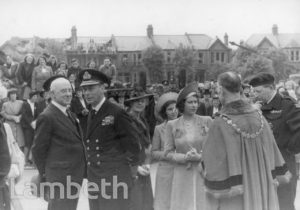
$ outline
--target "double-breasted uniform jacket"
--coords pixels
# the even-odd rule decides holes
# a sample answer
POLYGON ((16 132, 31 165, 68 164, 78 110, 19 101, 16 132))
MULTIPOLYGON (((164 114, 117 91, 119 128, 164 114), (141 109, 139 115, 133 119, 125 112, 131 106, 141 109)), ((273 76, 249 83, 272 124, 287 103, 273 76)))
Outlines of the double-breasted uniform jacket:
POLYGON ((295 154, 300 152, 300 110, 295 103, 290 97, 284 97, 277 93, 274 97, 268 104, 264 104, 261 108, 263 114, 269 123, 274 135, 277 144, 283 157, 287 164, 289 170, 293 176, 289 184, 280 185, 278 189, 278 194, 280 209, 294 209, 294 201, 296 193, 297 180, 296 169, 295 154))
POLYGON ((133 123, 131 118, 123 109, 107 100, 106 99, 92 120, 91 112, 89 113, 87 127, 87 134, 85 140, 87 155, 87 177, 90 182, 100 183, 102 179, 106 179, 106 182, 111 182, 114 175, 118 177, 118 182, 123 182, 127 183, 129 188, 132 184, 132 179, 129 164, 138 164, 139 154, 141 149, 136 128, 133 123))
POLYGON ((54 105, 51 102, 42 113, 38 116, 37 123, 36 132, 32 149, 33 157, 39 172, 41 175, 45 175, 47 182, 56 182, 65 183, 67 175, 71 176, 71 180, 75 182, 81 183, 84 177, 86 168, 85 160, 86 160, 82 134, 79 124, 74 115, 72 115, 72 120, 54 105))

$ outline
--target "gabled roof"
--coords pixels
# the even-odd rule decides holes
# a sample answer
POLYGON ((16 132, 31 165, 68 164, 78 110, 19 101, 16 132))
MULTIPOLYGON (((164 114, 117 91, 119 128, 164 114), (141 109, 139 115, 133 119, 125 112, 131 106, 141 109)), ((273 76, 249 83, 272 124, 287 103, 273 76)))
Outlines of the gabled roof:
POLYGON ((86 36, 80 36, 78 37, 77 38, 77 45, 83 48, 82 49, 82 50, 87 51, 91 48, 94 50, 97 50, 97 47, 103 46, 108 43, 111 39, 111 37, 104 37, 86 36))
POLYGON ((195 50, 204 50, 209 49, 210 45, 211 45, 211 41, 213 40, 212 38, 204 34, 186 34, 186 35, 189 39, 190 40, 192 45, 195 50))
POLYGON ((189 42, 188 38, 184 35, 154 35, 153 38, 154 43, 159 46, 163 49, 166 50, 173 50, 181 45, 186 46, 186 47, 189 46, 191 47, 191 45, 189 42))
POLYGON ((110 41, 111 37, 110 36, 108 37, 98 37, 90 36, 92 37, 88 36, 80 36, 78 37, 77 38, 77 43, 86 44, 86 43, 90 43, 91 41, 91 39, 94 43, 99 44, 104 44, 110 41))
POLYGON ((147 38, 149 37, 143 36, 114 36, 115 44, 118 51, 141 51, 153 45, 150 39, 147 38))
POLYGON ((299 47, 300 39, 300 34, 298 33, 294 33, 296 34, 279 34, 275 36, 272 34, 255 34, 251 35, 249 39, 246 42, 247 45, 253 46, 257 46, 261 43, 263 39, 268 39, 272 45, 273 45, 278 48, 288 48, 299 47), (295 46, 292 45, 295 44, 295 46), (291 41, 294 40, 293 42, 291 41))
POLYGON ((261 47, 263 43, 267 43, 273 47, 274 47, 274 45, 268 38, 264 37, 261 41, 257 46, 257 47, 261 47))

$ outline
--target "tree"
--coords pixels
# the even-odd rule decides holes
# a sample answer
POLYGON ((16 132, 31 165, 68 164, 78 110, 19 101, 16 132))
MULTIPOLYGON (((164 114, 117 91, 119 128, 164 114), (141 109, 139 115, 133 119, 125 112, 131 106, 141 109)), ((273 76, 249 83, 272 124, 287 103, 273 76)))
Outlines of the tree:
POLYGON ((240 48, 236 51, 231 63, 232 68, 239 72, 244 79, 254 74, 261 72, 268 72, 274 74, 277 81, 281 79, 285 79, 288 78, 289 74, 295 71, 294 67, 288 63, 288 58, 285 52, 281 49, 271 49, 264 53, 259 52, 258 49, 247 46, 243 46, 243 49, 240 48))
POLYGON ((66 55, 64 51, 64 47, 63 44, 53 39, 47 39, 45 40, 46 48, 47 52, 51 55, 55 55, 56 56, 58 60, 62 61, 62 60, 66 61, 66 55))
POLYGON ((275 73, 272 65, 272 61, 269 59, 260 55, 254 54, 252 54, 252 55, 248 57, 246 62, 243 67, 244 68, 240 68, 240 73, 242 77, 242 78, 246 78, 250 76, 254 75, 260 72, 268 72, 273 74, 275 73))
POLYGON ((163 79, 164 73, 163 69, 164 61, 164 54, 162 49, 158 46, 154 45, 149 47, 142 52, 142 54, 143 60, 142 58, 143 63, 147 69, 148 70, 148 74, 150 78, 151 83, 160 83, 163 79))
POLYGON ((175 49, 174 62, 175 63, 176 75, 179 76, 179 81, 180 85, 182 82, 183 84, 179 86, 185 86, 185 84, 193 81, 195 77, 195 68, 192 67, 194 67, 195 59, 195 53, 192 48, 188 47, 189 46, 186 47, 181 44, 178 48, 175 49), (187 77, 187 81, 180 81, 183 77, 187 77))
POLYGON ((206 71, 206 80, 216 80, 219 74, 229 71, 232 71, 231 65, 224 63, 217 63, 212 65, 211 65, 208 71, 206 71))
POLYGON ((277 80, 286 79, 288 78, 291 73, 296 73, 296 70, 294 66, 290 64, 289 63, 288 55, 281 49, 271 49, 264 55, 268 58, 272 60, 272 65, 275 73, 275 77, 277 80))

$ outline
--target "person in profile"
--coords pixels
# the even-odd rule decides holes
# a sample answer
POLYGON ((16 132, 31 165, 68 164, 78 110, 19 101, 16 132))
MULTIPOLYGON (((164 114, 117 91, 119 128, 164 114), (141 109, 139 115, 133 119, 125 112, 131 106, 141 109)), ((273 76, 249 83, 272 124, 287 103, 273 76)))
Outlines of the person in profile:
POLYGON ((48 198, 48 210, 73 210, 77 208, 80 189, 85 173, 86 167, 85 158, 86 160, 82 132, 79 123, 75 116, 68 108, 71 103, 72 97, 72 90, 70 82, 65 78, 59 77, 51 81, 50 86, 50 90, 51 102, 38 117, 36 125, 36 132, 32 149, 33 158, 39 172, 40 177, 50 185, 50 188, 47 188, 49 197, 48 198), (51 192, 48 191, 50 190, 55 194, 51 198, 51 192), (57 182, 62 186, 56 186, 57 182), (72 182, 72 186, 69 186, 70 182, 72 182))

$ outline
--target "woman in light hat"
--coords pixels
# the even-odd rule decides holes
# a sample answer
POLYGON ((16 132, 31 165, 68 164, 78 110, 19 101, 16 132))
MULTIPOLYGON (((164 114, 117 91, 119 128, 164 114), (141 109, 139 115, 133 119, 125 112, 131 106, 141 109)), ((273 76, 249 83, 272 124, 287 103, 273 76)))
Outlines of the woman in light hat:
POLYGON ((152 141, 152 147, 151 152, 152 156, 152 160, 159 161, 156 176, 155 194, 154 203, 154 210, 170 210, 170 204, 171 192, 173 177, 174 166, 164 155, 164 148, 165 138, 164 136, 166 128, 166 125, 168 121, 176 119, 178 115, 178 111, 176 107, 176 102, 178 94, 174 92, 169 92, 162 95, 158 100, 156 107, 157 112, 164 121, 164 122, 159 125, 155 127, 154 135, 152 141))
POLYGON ((154 96, 151 94, 147 94, 142 90, 137 89, 132 92, 130 99, 125 100, 124 104, 128 107, 127 112, 131 116, 136 127, 139 135, 140 142, 142 149, 140 153, 140 159, 137 176, 134 181, 133 187, 131 191, 131 210, 153 210, 153 196, 150 175, 150 148, 151 144, 150 137, 149 126, 144 116, 144 112, 149 99, 154 96))
POLYGON ((168 122, 166 126, 165 139, 166 137, 165 150, 165 156, 174 163, 174 171, 172 185, 170 204, 170 210, 180 210, 184 209, 189 210, 198 210, 205 209, 204 202, 205 195, 203 179, 201 175, 202 169, 201 165, 202 155, 202 145, 206 138, 208 130, 212 122, 211 118, 207 116, 201 116, 196 114, 198 106, 197 85, 196 83, 192 83, 181 90, 177 99, 176 106, 182 115, 182 116, 174 120, 168 122))

